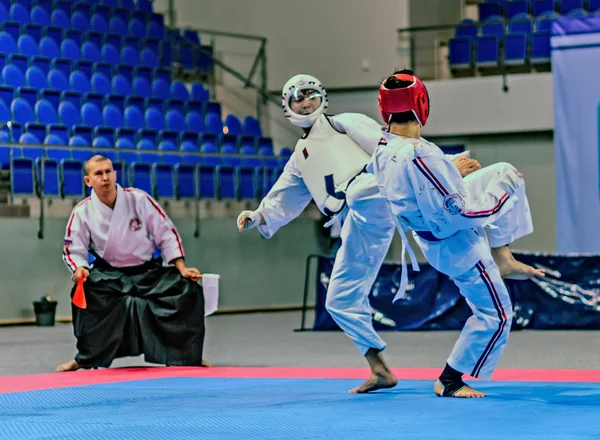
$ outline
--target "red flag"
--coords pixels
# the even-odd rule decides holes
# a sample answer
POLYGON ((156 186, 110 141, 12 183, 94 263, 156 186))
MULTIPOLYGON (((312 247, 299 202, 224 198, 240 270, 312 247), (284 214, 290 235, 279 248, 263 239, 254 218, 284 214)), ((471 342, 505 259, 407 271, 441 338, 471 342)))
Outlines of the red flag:
POLYGON ((81 309, 85 309, 87 308, 87 304, 84 291, 83 284, 86 278, 82 276, 79 280, 77 284, 77 286, 72 301, 74 305, 81 309))

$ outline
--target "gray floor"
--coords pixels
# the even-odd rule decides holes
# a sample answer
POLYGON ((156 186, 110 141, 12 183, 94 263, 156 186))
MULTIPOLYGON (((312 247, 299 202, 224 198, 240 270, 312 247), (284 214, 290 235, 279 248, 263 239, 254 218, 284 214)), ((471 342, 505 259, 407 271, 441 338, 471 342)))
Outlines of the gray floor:
MULTIPOLYGON (((295 366, 318 367, 365 367, 365 361, 344 334, 340 332, 294 332, 300 325, 300 313, 296 312, 235 315, 218 315, 207 318, 207 336, 205 344, 205 359, 216 366, 295 366)), ((518 331, 512 333, 505 353, 500 363, 500 368, 544 368, 595 369, 600 368, 599 332, 595 331, 518 331)), ((58 324, 54 327, 46 328, 29 326, 0 328, 0 344, 2 356, 0 362, 0 376, 53 372, 57 365, 73 358, 75 343, 70 324, 58 324)), ((453 332, 386 332, 381 334, 388 343, 386 355, 391 367, 442 367, 459 333, 453 332)), ((140 357, 117 360, 112 366, 133 366, 146 365, 140 357)), ((312 315, 307 323, 312 323, 312 315)))

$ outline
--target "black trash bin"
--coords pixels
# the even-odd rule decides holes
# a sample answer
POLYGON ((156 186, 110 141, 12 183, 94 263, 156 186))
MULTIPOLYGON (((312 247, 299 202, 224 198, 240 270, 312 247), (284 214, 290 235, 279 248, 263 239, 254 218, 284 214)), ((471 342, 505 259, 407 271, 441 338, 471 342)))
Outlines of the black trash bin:
POLYGON ((56 312, 57 302, 52 300, 42 299, 41 301, 37 301, 33 303, 37 326, 55 326, 55 316, 56 312))

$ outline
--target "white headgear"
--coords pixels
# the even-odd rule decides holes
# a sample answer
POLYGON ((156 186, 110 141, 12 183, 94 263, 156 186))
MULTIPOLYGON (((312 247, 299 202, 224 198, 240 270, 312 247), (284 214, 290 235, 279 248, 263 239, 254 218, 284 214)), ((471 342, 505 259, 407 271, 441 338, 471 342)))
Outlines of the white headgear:
POLYGON ((318 79, 308 74, 298 74, 287 81, 282 90, 282 105, 285 115, 293 125, 305 128, 311 127, 318 118, 324 113, 328 106, 328 100, 326 91, 318 79), (289 106, 290 99, 295 92, 307 89, 313 89, 319 91, 322 96, 320 107, 312 113, 307 115, 300 115, 293 112, 289 106))

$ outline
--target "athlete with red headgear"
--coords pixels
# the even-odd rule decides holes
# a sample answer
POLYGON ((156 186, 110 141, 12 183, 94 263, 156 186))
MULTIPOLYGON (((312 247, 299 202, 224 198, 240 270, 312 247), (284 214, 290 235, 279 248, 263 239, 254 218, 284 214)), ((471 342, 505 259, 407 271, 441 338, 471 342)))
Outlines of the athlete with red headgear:
POLYGON ((426 124, 430 110, 429 94, 423 82, 410 71, 400 71, 387 78, 381 85, 379 95, 380 110, 387 128, 383 133, 377 149, 366 170, 375 175, 381 192, 389 203, 403 242, 403 275, 397 298, 402 296, 407 283, 405 251, 409 253, 414 269, 419 270, 414 255, 406 238, 406 230, 410 229, 428 261, 437 270, 451 277, 474 312, 467 321, 439 379, 434 386, 436 395, 451 397, 485 397, 484 393, 474 390, 462 381, 463 374, 485 379, 490 378, 504 350, 512 320, 511 300, 502 278, 526 279, 535 276, 543 276, 544 272, 516 261, 508 246, 511 242, 532 232, 533 228, 522 175, 510 164, 500 163, 479 170, 464 178, 437 146, 421 137, 421 127, 426 124))

